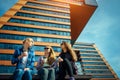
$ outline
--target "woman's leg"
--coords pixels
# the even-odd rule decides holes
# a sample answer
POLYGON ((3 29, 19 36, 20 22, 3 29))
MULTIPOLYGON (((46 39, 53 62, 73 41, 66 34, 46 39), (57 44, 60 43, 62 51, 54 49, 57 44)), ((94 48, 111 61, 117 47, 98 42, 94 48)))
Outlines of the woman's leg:
POLYGON ((26 70, 24 73, 24 80, 32 80, 32 70, 26 70))
POLYGON ((66 66, 66 70, 67 70, 69 76, 72 77, 73 77, 73 70, 71 62, 67 59, 64 59, 64 62, 66 66))
POLYGON ((58 80, 64 80, 66 75, 66 68, 64 62, 60 62, 59 65, 59 73, 58 77, 59 75, 58 80))
POLYGON ((68 80, 75 80, 73 73, 73 68, 71 63, 67 58, 65 59, 64 60, 64 64, 65 62, 67 72, 70 77, 70 79, 68 80))
POLYGON ((40 80, 47 80, 48 78, 48 69, 45 68, 41 68, 38 72, 38 74, 40 78, 40 80))
POLYGON ((14 80, 22 80, 22 77, 24 73, 24 70, 22 69, 16 69, 14 73, 14 80))
POLYGON ((48 80, 55 80, 55 71, 52 67, 52 69, 49 69, 48 78, 48 80))
POLYGON ((56 67, 55 70, 55 79, 58 79, 59 75, 59 67, 56 67))

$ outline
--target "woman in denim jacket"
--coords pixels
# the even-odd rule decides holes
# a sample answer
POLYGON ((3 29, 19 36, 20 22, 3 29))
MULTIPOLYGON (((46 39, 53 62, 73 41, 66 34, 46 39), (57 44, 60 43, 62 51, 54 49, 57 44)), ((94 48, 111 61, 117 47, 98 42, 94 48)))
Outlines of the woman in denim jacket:
POLYGON ((16 68, 14 74, 14 80, 22 80, 22 76, 24 79, 25 80, 32 80, 32 72, 34 65, 35 59, 35 55, 33 50, 32 49, 33 44, 34 46, 34 42, 32 38, 26 38, 23 42, 23 47, 19 49, 16 49, 13 55, 11 62, 12 64, 16 64, 16 68), (24 78, 23 76, 24 74, 24 78))

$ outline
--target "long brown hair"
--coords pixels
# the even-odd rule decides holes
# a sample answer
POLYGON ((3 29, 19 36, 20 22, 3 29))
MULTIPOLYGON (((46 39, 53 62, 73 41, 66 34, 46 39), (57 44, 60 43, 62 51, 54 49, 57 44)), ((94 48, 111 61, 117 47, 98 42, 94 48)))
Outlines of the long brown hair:
MULTIPOLYGON (((63 41, 61 45, 65 45, 65 46, 67 50, 67 52, 69 52, 72 57, 73 61, 77 61, 77 57, 75 52, 72 48, 70 44, 64 41, 63 41)), ((63 49, 62 52, 60 53, 63 53, 63 49)))
POLYGON ((50 46, 45 46, 50 49, 50 50, 47 60, 49 65, 50 65, 56 60, 56 56, 54 51, 52 47, 50 46))

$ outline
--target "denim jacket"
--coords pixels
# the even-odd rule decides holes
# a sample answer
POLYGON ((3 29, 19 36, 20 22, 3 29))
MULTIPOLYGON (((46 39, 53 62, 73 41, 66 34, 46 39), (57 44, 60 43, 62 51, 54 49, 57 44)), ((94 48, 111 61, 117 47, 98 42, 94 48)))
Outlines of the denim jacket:
POLYGON ((12 64, 16 64, 16 69, 21 69, 28 68, 33 69, 35 60, 35 56, 34 52, 31 48, 28 50, 28 54, 27 63, 25 64, 22 63, 23 59, 24 58, 18 59, 18 55, 19 57, 23 52, 23 47, 19 49, 16 49, 13 55, 11 62, 12 64))

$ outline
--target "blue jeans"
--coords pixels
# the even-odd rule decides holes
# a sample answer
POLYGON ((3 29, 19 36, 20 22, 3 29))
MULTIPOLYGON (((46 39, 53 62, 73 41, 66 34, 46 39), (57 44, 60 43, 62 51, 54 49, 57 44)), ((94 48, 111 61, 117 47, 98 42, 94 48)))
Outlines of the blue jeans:
POLYGON ((16 69, 14 73, 14 80, 22 80, 22 76, 24 80, 32 80, 32 70, 28 70, 24 71, 23 69, 16 69), (24 74, 24 78, 23 76, 24 74))
POLYGON ((45 68, 41 68, 38 72, 38 74, 40 78, 40 80, 55 80, 55 72, 54 68, 49 69, 45 68))

